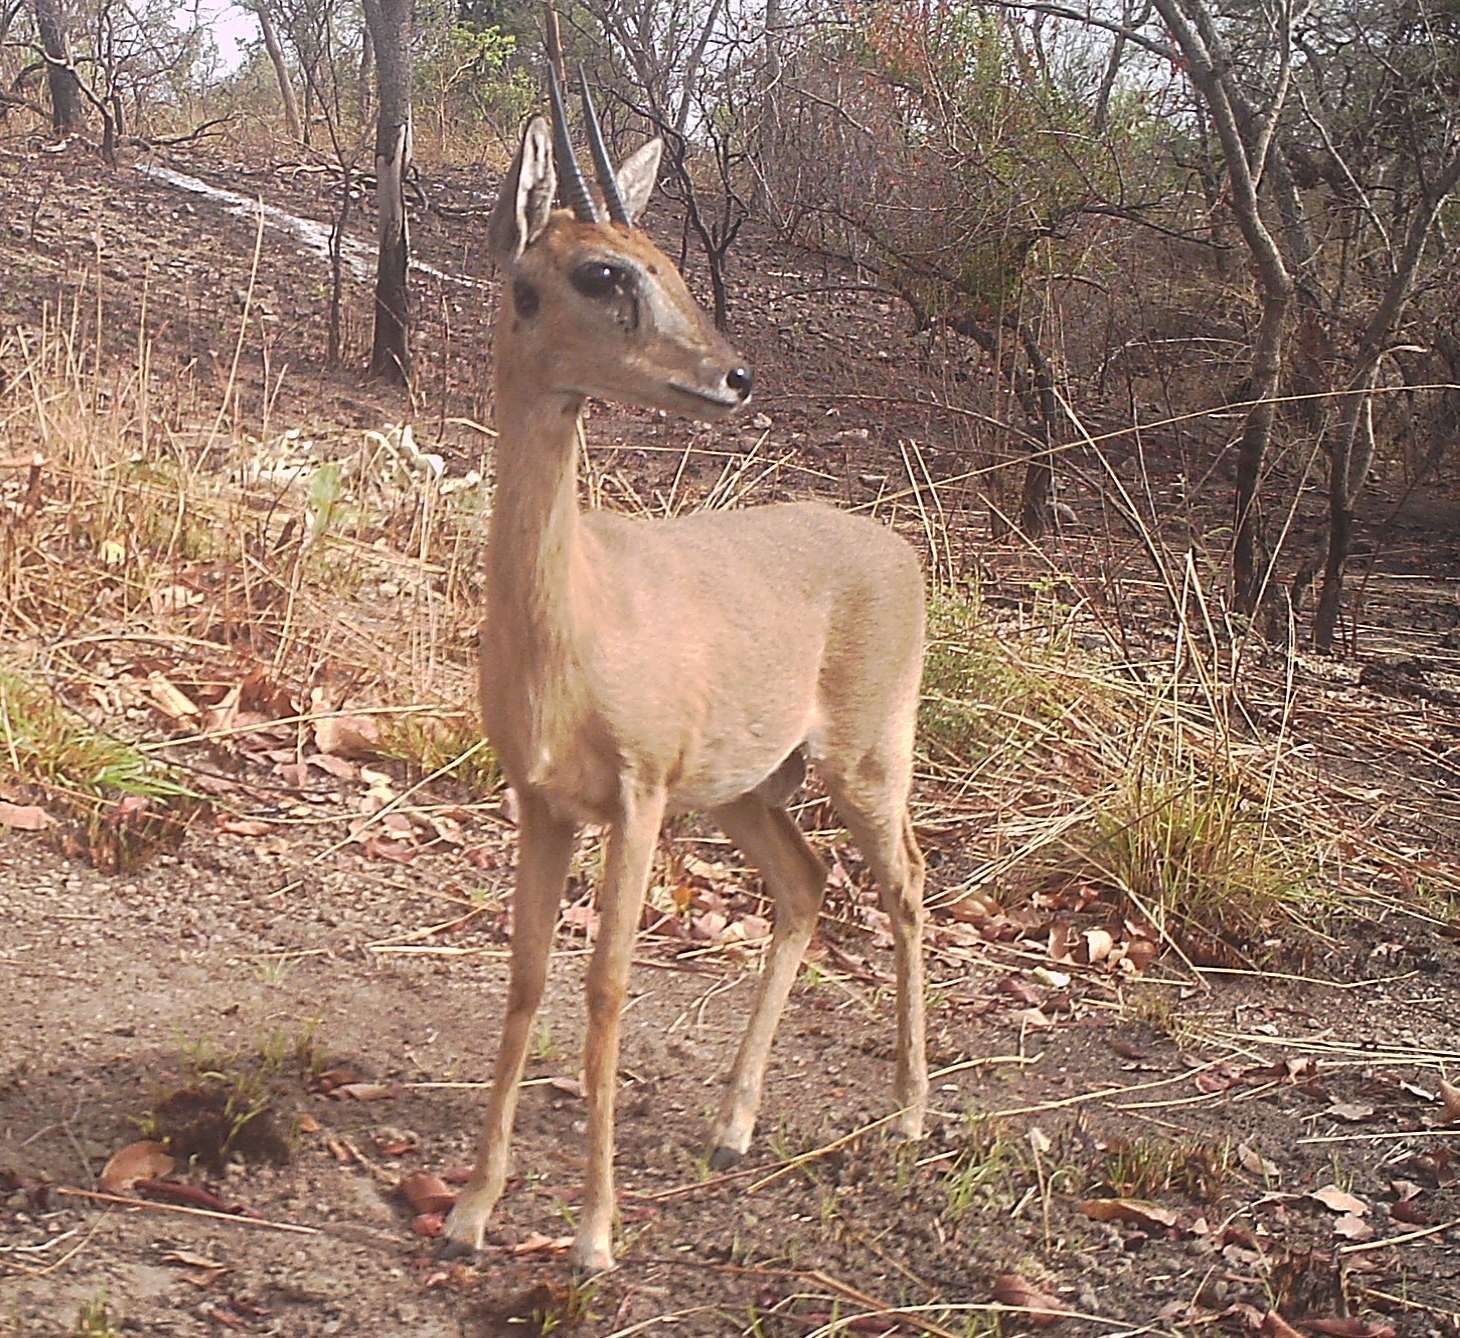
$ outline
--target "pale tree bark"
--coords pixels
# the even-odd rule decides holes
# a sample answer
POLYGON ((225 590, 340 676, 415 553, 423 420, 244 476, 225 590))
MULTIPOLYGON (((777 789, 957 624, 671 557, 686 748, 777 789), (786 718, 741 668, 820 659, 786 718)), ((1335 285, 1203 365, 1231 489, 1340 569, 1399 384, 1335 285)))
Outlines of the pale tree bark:
POLYGON ((1269 577, 1258 508, 1262 466, 1271 435, 1282 363, 1282 342, 1295 286, 1278 244, 1262 216, 1258 194, 1289 83, 1288 30, 1280 32, 1282 70, 1268 105, 1258 112, 1247 102, 1204 0, 1153 0, 1154 6, 1183 55, 1193 83, 1211 115, 1226 166, 1233 214, 1256 269, 1261 291, 1261 316, 1253 346, 1245 399, 1249 402, 1238 447, 1234 527, 1233 576, 1235 605, 1244 612, 1253 613, 1269 577))
POLYGON ((408 384, 411 369, 409 345, 409 231, 405 203, 405 183, 411 160, 411 79, 410 46, 413 15, 412 0, 363 0, 375 52, 378 85, 375 163, 377 182, 378 253, 374 332, 369 374, 396 384, 408 384))
POLYGON ((48 90, 50 95, 52 124, 56 135, 65 136, 79 128, 82 118, 82 99, 77 77, 72 67, 61 0, 34 0, 37 26, 46 61, 48 90))
POLYGON ((283 49, 265 0, 254 0, 250 7, 258 21, 266 52, 274 70, 284 108, 287 130, 290 137, 297 142, 303 140, 303 129, 297 97, 289 73, 283 49))
POLYGON ((370 88, 374 75, 374 51, 373 40, 368 27, 363 30, 358 91, 358 110, 362 123, 369 110, 370 88))
POLYGON ((724 4, 724 0, 714 0, 683 74, 683 85, 674 124, 675 134, 684 137, 691 107, 706 49, 724 4))
POLYGON ((767 0, 766 19, 764 74, 761 92, 760 121, 756 156, 757 166, 753 208, 762 215, 770 214, 773 204, 768 185, 768 166, 776 151, 776 142, 779 124, 779 89, 782 77, 781 32, 784 21, 783 0, 767 0))

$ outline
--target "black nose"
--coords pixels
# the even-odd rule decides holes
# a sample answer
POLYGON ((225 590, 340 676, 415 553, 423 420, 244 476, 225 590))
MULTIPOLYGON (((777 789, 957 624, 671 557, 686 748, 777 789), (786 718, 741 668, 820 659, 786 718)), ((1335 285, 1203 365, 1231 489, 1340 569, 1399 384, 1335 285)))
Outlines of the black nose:
POLYGON ((727 387, 742 400, 747 399, 750 395, 753 383, 753 377, 751 371, 745 367, 735 367, 728 372, 725 379, 727 387))

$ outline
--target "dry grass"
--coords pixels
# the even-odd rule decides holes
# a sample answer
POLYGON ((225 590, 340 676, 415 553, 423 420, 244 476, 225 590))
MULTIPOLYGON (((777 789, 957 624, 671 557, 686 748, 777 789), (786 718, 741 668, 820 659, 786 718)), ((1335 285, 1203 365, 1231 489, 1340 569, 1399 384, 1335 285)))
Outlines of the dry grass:
MULTIPOLYGON (((7 730, 9 762, 18 772, 73 789, 98 775, 98 793, 157 789, 160 767, 143 764, 135 744, 156 745, 156 732, 197 732, 199 721, 161 718, 146 690, 159 674, 205 711, 234 685, 261 677, 308 703, 311 685, 334 707, 396 707, 431 718, 395 728, 387 751, 434 771, 472 728, 461 724, 474 653, 471 631, 479 588, 480 486, 450 495, 403 431, 361 433, 319 424, 266 435, 247 419, 238 385, 154 373, 145 341, 129 366, 82 342, 83 314, 79 297, 64 315, 0 339, 0 363, 8 372, 0 394, 0 664, 14 722, 7 730), (116 739, 79 727, 78 705, 115 728, 116 739)), ((490 769, 479 766, 470 780, 490 783, 490 769)))
MULTIPOLYGON (((236 374, 249 322, 244 310, 234 358, 216 378, 159 376, 142 335, 133 357, 111 358, 84 336, 87 295, 32 330, 5 335, 0 357, 8 377, 0 395, 0 656, 27 729, 8 728, 9 767, 20 777, 74 789, 101 775, 106 791, 175 784, 150 763, 170 733, 198 735, 199 723, 161 720, 140 689, 159 673, 205 707, 242 681, 275 684, 296 702, 387 713, 380 749, 421 776, 451 775, 479 792, 499 783, 470 708, 483 527, 491 485, 446 486, 409 429, 356 430, 251 420, 236 374), (117 734, 117 754, 80 764, 62 757, 84 746, 62 726, 78 701, 117 734), (54 712, 37 705, 54 688, 54 712)), ((1022 611, 990 610, 975 593, 942 591, 933 599, 921 739, 925 823, 959 832, 959 858, 976 864, 938 896, 951 901, 976 888, 1007 898, 1084 885, 1112 894, 1182 953, 1205 962, 1259 964, 1275 931, 1315 926, 1334 908, 1332 855, 1342 835, 1325 815, 1323 788, 1298 761, 1287 722, 1293 694, 1279 685, 1276 732, 1249 729, 1239 703, 1235 642, 1206 604, 1198 580, 1166 560, 1156 540, 1149 544, 1175 613, 1145 660, 1130 659, 1070 593, 1073 579, 1052 568, 1022 611)), ((648 515, 754 502, 765 479, 784 484, 781 454, 765 444, 726 463, 717 479, 647 499, 589 467, 588 491, 648 515)), ((943 510, 921 498, 914 512, 938 573, 952 568, 943 510)))
POLYGON ((1123 664, 1083 647, 1093 639, 1076 611, 1044 596, 1018 618, 992 615, 974 596, 962 599, 944 594, 933 601, 921 734, 927 772, 958 796, 960 808, 997 814, 984 843, 987 856, 973 876, 945 895, 950 901, 978 887, 1008 899, 1084 886, 1113 895, 1181 951, 1207 962, 1256 961, 1264 955, 1263 942, 1280 924, 1310 926, 1332 909, 1322 876, 1325 851, 1305 827, 1306 808, 1286 794, 1286 750, 1242 740, 1222 697, 1194 690, 1184 667, 1123 664))

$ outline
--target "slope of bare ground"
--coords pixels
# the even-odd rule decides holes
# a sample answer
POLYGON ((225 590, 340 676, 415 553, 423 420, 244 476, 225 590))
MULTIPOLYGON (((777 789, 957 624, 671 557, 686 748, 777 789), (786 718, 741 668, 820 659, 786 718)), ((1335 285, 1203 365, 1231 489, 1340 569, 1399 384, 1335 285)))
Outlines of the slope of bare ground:
MULTIPOLYGON (((667 841, 662 893, 687 912, 648 926, 626 1019, 620 1125, 621 1267, 585 1284, 561 1260, 581 1172, 580 989, 595 847, 585 840, 519 1116, 516 1171, 480 1265, 442 1265, 396 1186, 409 1171, 450 1174, 467 1162, 503 997, 511 839, 504 802, 436 786, 418 792, 408 840, 342 842, 373 787, 404 794, 400 770, 308 762, 326 754, 283 733, 236 757, 202 746, 173 755, 219 780, 219 808, 136 870, 103 875, 75 853, 81 838, 0 830, 6 932, 0 942, 0 1333, 75 1334, 83 1312, 143 1334, 800 1334, 1018 1331, 1042 1307, 1070 1313, 1053 1333, 1284 1331, 1272 1310, 1320 1334, 1453 1334, 1460 1325, 1460 1108, 1454 927, 1403 900, 1418 882, 1453 883, 1453 707, 1342 667, 1299 667, 1302 693, 1275 723, 1254 690, 1254 728, 1281 722, 1334 777, 1331 817, 1355 862, 1379 835, 1407 859, 1357 880, 1359 918, 1285 969, 1195 977, 1171 954, 1139 973, 1049 957, 1053 922, 1119 927, 1108 907, 1031 905, 997 930, 937 915, 931 933, 930 1039, 937 1115, 924 1145, 899 1148, 876 1127, 891 1098, 890 958, 855 852, 820 834, 839 864, 829 914, 777 1040, 759 1137, 745 1170, 716 1178, 701 1163, 703 1131, 749 1000, 764 909, 752 878, 693 826, 667 841), (135 1188, 97 1199, 102 1168, 119 1148, 152 1132, 170 1096, 210 1086, 266 1098, 278 1137, 248 1160, 178 1170, 193 1197, 135 1188)), ((30 348, 58 325, 125 360, 144 328, 178 395, 178 424, 205 421, 225 403, 225 438, 343 437, 405 417, 402 403, 324 365, 330 268, 292 231, 156 177, 10 144, 0 158, 0 329, 30 348)), ((807 257, 778 255, 751 239, 737 280, 736 337, 755 356, 764 415, 725 433, 614 410, 595 414, 592 487, 614 504, 650 508, 815 490, 854 506, 985 463, 975 422, 927 406, 971 374, 958 351, 911 337, 895 304, 807 257)), ((436 276, 421 279, 417 432, 456 477, 486 464, 487 333, 496 297, 480 250, 480 182, 431 176, 416 241, 436 276)), ((1018 606, 1047 571, 1025 552, 986 548, 977 486, 902 497, 882 513, 932 541, 931 561, 981 580, 988 601, 1018 606)), ((1072 496, 1081 524, 1054 547, 1113 618, 1160 604, 1157 586, 1095 489, 1072 496)), ((198 156, 170 168, 327 225, 335 203, 325 174, 198 156)), ((919 793, 936 898, 985 857, 978 808, 929 780, 919 793)), ((1448 674, 1447 631, 1405 597, 1384 618, 1431 685, 1448 674)), ((142 682, 162 661, 122 645, 94 664, 97 678, 142 682)), ((93 691, 74 699, 130 737, 163 725, 93 691)), ((347 284, 343 336, 353 366, 368 334, 366 294, 347 284)), ((1422 550, 1443 611, 1453 556, 1426 527, 1422 550)), ((20 416, 1 425, 0 456, 23 456, 33 445, 20 416)), ((1153 491, 1176 490, 1187 461, 1152 460, 1153 491)), ((17 664, 76 626, 0 646, 17 664)), ((97 637, 124 632, 99 608, 79 621, 97 637)), ((465 679, 465 653, 453 645, 444 673, 465 679)))

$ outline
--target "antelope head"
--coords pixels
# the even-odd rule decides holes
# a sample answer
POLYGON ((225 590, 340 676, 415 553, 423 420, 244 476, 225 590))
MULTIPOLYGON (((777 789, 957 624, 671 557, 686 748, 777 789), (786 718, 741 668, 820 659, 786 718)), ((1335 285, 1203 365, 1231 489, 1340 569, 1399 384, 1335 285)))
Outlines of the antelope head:
POLYGON ((749 402, 753 377, 741 357, 715 330, 670 259, 634 226, 653 190, 663 142, 651 139, 614 171, 609 161, 585 79, 582 86, 586 129, 604 205, 590 195, 573 150, 556 75, 550 72, 553 127, 540 115, 528 125, 489 222, 489 245, 509 277, 495 339, 498 376, 541 395, 597 398, 711 420, 728 417, 749 402), (553 208, 559 191, 565 208, 553 208))

